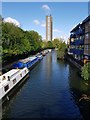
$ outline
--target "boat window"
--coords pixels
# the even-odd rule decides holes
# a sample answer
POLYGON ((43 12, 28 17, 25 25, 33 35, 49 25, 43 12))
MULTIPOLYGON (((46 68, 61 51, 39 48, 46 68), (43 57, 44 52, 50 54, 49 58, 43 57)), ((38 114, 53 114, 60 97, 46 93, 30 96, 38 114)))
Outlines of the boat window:
POLYGON ((14 85, 16 83, 16 79, 14 79, 13 82, 14 85))
POLYGON ((19 75, 22 77, 22 74, 19 75))
POLYGON ((25 72, 26 74, 26 69, 25 72))
POLYGON ((5 92, 9 89, 9 85, 6 85, 4 88, 5 92))
POLYGON ((7 79, 5 78, 7 77, 3 76, 3 80, 7 79))
POLYGON ((8 76, 8 81, 10 81, 10 76, 8 76))

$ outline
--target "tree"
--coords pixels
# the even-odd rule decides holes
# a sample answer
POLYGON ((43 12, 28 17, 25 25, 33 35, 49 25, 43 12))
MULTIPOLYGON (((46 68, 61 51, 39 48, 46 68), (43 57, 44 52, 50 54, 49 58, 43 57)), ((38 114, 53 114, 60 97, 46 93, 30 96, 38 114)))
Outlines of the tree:
POLYGON ((47 42, 46 41, 42 41, 41 46, 42 49, 44 49, 48 47, 47 44, 47 42))
POLYGON ((31 42, 31 49, 32 51, 36 51, 40 49, 41 49, 41 47, 42 37, 35 31, 28 31, 29 39, 30 44, 31 42))
POLYGON ((60 43, 61 41, 60 40, 56 38, 57 39, 54 39, 52 43, 54 48, 59 48, 60 43))
POLYGON ((3 48, 2 50, 3 54, 3 61, 4 59, 8 60, 8 57, 11 57, 11 60, 13 56, 17 56, 17 57, 25 54, 25 55, 27 54, 28 55, 31 51, 36 52, 42 48, 42 37, 35 31, 25 31, 11 23, 8 23, 2 22, 2 39, 1 43, 3 48))
POLYGON ((90 80, 90 63, 86 63, 82 68, 81 71, 81 75, 84 79, 85 80, 90 80))
POLYGON ((48 41, 47 44, 47 48, 53 48, 53 46, 52 41, 48 41))
POLYGON ((61 39, 54 39, 53 44, 54 47, 57 48, 58 48, 57 54, 57 58, 60 59, 64 59, 65 55, 65 53, 67 46, 65 42, 61 39))

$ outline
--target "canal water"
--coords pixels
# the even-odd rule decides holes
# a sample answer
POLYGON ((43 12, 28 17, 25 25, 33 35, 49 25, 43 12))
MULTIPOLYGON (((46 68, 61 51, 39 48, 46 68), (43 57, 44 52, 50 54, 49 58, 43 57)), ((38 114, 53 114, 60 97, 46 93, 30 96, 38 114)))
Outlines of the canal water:
POLYGON ((43 119, 46 118, 50 118, 72 120, 84 120, 89 119, 89 111, 88 107, 85 107, 87 104, 84 106, 79 104, 79 100, 82 94, 85 94, 90 95, 90 86, 87 86, 87 84, 85 84, 85 81, 81 79, 78 73, 78 71, 73 65, 66 61, 63 61, 57 60, 57 53, 56 51, 52 51, 52 52, 47 54, 40 63, 36 65, 34 69, 30 72, 30 76, 19 90, 8 103, 4 106, 3 111, 3 119, 7 118, 11 119, 13 118, 17 119, 22 118, 28 119, 33 118, 39 118, 43 119))

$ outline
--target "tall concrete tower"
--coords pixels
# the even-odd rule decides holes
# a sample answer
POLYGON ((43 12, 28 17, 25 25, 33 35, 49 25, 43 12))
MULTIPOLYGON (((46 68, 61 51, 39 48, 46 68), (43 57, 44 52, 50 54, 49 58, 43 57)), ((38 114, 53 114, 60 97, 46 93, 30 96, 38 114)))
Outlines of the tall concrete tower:
POLYGON ((52 25, 52 16, 50 15, 51 16, 46 16, 46 40, 48 41, 52 41, 52 28, 53 30, 52 25))

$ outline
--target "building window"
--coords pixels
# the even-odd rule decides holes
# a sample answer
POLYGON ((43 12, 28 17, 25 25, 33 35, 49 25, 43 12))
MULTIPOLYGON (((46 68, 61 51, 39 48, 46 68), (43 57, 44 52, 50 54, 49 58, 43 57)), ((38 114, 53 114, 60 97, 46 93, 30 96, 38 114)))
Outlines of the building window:
POLYGON ((89 27, 90 25, 90 20, 89 22, 89 27))
POLYGON ((82 36, 80 36, 80 41, 82 38, 82 36))
POLYGON ((9 89, 9 85, 6 85, 4 88, 5 92, 9 89))
POLYGON ((89 26, 85 26, 85 29, 89 28, 87 27, 89 26))
POLYGON ((78 38, 77 36, 76 40, 80 39, 78 38))
POLYGON ((82 49, 84 49, 84 45, 82 45, 82 49))
POLYGON ((88 45, 85 45, 85 49, 88 50, 88 45))
POLYGON ((86 50, 88 50, 88 45, 86 45, 86 50))
POLYGON ((14 79, 13 82, 14 85, 16 83, 16 79, 14 79))
POLYGON ((86 40, 87 39, 89 38, 89 34, 87 33, 85 36, 86 40))
POLYGON ((80 36, 80 40, 83 40, 84 38, 84 36, 80 36))
POLYGON ((79 47, 80 51, 82 48, 81 44, 79 47))

